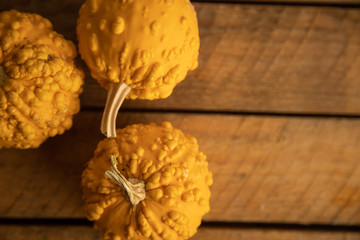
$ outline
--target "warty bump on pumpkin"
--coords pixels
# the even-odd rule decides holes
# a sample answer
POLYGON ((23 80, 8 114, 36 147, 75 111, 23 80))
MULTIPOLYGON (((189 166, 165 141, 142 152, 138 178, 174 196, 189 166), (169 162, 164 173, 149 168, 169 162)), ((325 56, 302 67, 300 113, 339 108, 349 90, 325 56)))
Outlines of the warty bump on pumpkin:
POLYGON ((75 67, 74 60, 76 53, 76 48, 72 42, 64 39, 63 36, 53 31, 51 22, 37 14, 23 13, 13 10, 0 13, 0 143, 0 147, 31 148, 37 147, 50 136, 61 134, 72 126, 72 116, 78 112, 80 107, 79 98, 82 88, 84 75, 82 70, 75 67))
POLYGON ((108 96, 104 112, 101 129, 103 133, 110 137, 116 137, 115 118, 124 98, 137 99, 146 99, 150 100, 169 97, 177 83, 184 79, 188 71, 195 69, 198 65, 199 40, 198 25, 195 10, 189 0, 87 0, 81 7, 77 24, 77 35, 79 43, 79 52, 89 68, 92 76, 104 87, 108 90, 108 96))
POLYGON ((153 124, 144 125, 140 124, 129 125, 123 129, 117 129, 117 138, 106 138, 99 143, 93 157, 83 172, 81 184, 83 189, 83 196, 85 203, 85 213, 89 220, 95 221, 95 227, 103 231, 105 239, 119 240, 124 239, 187 239, 195 234, 200 223, 203 215, 209 211, 210 187, 212 183, 212 175, 208 168, 208 164, 205 154, 198 150, 197 140, 192 136, 183 134, 180 130, 175 128, 168 122, 164 122, 160 126, 153 124))

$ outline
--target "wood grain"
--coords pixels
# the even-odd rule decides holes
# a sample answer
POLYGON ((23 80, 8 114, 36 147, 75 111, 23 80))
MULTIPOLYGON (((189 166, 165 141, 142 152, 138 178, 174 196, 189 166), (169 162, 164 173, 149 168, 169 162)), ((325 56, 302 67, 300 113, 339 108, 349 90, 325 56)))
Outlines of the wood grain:
MULTIPOLYGON (((246 116, 207 114, 166 114, 144 113, 124 113, 119 116, 119 127, 132 123, 170 121, 177 127, 198 138, 201 150, 208 155, 209 165, 214 177, 214 183, 212 187, 211 212, 204 217, 205 221, 231 221, 337 224, 351 225, 360 224, 360 147, 360 119, 337 118, 283 117, 246 116)), ((81 172, 85 163, 90 159, 97 143, 102 137, 97 130, 100 122, 101 114, 96 112, 82 112, 76 117, 74 127, 64 135, 48 140, 39 149, 29 150, 0 149, 0 197, 0 217, 33 218, 82 218, 81 190, 79 185, 81 172)))
MULTIPOLYGON (((176 87, 172 96, 165 100, 147 101, 127 101, 123 107, 140 109, 147 108, 213 111, 234 111, 333 114, 351 114, 360 115, 360 43, 360 8, 350 8, 294 6, 238 4, 217 4, 195 3, 199 21, 201 43, 199 68, 188 75, 187 79, 176 87)), ((15 8, 22 11, 37 12, 50 19, 53 23, 56 30, 76 42, 75 26, 79 8, 83 0, 53 0, 49 1, 39 0, 28 1, 22 0, 7 1, 0 6, 0 10, 15 8)), ((103 107, 106 93, 87 72, 85 90, 81 98, 83 107, 103 107)), ((87 69, 79 57, 79 65, 87 69)))
MULTIPOLYGON (((199 22, 201 43, 198 69, 189 73, 187 79, 178 85, 169 99, 152 101, 127 101, 125 107, 132 108, 189 109, 194 110, 304 113, 329 114, 360 114, 360 37, 360 9, 348 9, 317 7, 299 7, 205 4, 196 4, 199 22)), ((94 80, 88 80, 82 99, 83 106, 102 106, 105 101, 105 93, 94 80)))
MULTIPOLYGON (((300 231, 298 230, 256 229, 210 228, 200 227, 197 234, 189 240, 192 240, 243 240, 305 240, 358 240, 360 237, 360 233, 356 232, 348 232, 342 231, 338 232, 328 231, 300 231)), ((86 226, 7 226, 0 226, 0 238, 3 240, 21 240, 25 239, 30 240, 40 240, 44 239, 59 240, 76 240, 80 239, 95 240, 101 240, 103 239, 100 232, 86 226)))

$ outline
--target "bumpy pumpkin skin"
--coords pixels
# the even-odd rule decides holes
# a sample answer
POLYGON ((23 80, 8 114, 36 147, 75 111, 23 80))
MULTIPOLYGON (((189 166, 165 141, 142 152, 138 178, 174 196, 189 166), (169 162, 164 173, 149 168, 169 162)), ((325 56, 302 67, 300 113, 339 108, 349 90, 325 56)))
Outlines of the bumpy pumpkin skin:
POLYGON ((46 19, 36 14, 22 13, 15 10, 0 13, 0 134, 0 147, 31 148, 36 148, 50 136, 61 134, 72 126, 72 116, 80 110, 79 95, 81 93, 84 75, 82 70, 76 68, 73 60, 77 54, 75 46, 71 41, 65 40, 63 36, 53 31, 51 23, 46 19))
POLYGON ((83 196, 85 201, 85 211, 89 220, 95 221, 95 227, 103 230, 105 239, 167 239, 171 240, 178 239, 187 239, 196 233, 197 229, 201 222, 202 216, 209 211, 209 204, 210 192, 209 187, 212 183, 212 175, 208 168, 208 164, 205 154, 199 151, 197 141, 194 137, 183 134, 180 130, 173 128, 169 122, 164 122, 160 127, 154 124, 144 125, 139 124, 127 126, 126 128, 117 130, 117 138, 108 138, 101 141, 98 145, 94 155, 82 175, 83 196), (132 178, 144 180, 146 188, 146 197, 134 209, 130 203, 126 191, 112 180, 105 176, 105 172, 111 168, 110 155, 116 156, 118 164, 117 168, 127 179, 132 178))
POLYGON ((79 52, 89 68, 92 75, 103 87, 108 88, 111 82, 122 82, 133 88, 127 97, 131 99, 155 99, 168 97, 177 83, 184 79, 188 70, 194 70, 198 65, 199 37, 196 13, 189 0, 127 0, 123 1, 113 0, 87 0, 80 9, 77 27, 77 33, 79 44, 79 52))

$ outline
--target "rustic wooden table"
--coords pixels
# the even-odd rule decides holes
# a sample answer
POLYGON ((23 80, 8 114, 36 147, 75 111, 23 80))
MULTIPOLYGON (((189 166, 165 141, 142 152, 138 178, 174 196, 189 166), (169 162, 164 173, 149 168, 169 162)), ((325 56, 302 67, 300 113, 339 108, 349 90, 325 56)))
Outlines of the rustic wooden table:
MULTIPOLYGON (((211 212, 206 215, 198 233, 193 239, 257 239, 262 240, 299 239, 360 239, 360 0, 288 0, 246 1, 236 0, 211 2, 206 0, 194 3, 198 14, 201 43, 199 68, 189 74, 186 80, 179 84, 169 99, 152 101, 126 101, 118 119, 118 126, 123 128, 126 124, 170 121, 177 127, 199 138, 200 147, 208 156, 209 164, 214 176, 211 201, 211 212)), ((79 59, 78 63, 86 70, 87 76, 81 100, 82 111, 74 118, 74 127, 63 135, 47 140, 40 148, 31 150, 0 149, 0 240, 75 239, 101 240, 101 236, 84 217, 81 198, 80 175, 85 163, 90 159, 97 143, 103 137, 98 130, 106 93, 90 76, 85 64, 79 59)), ((14 9, 38 13, 51 20, 55 29, 67 38, 76 42, 75 25, 82 0, 1 0, 0 10, 14 9)))

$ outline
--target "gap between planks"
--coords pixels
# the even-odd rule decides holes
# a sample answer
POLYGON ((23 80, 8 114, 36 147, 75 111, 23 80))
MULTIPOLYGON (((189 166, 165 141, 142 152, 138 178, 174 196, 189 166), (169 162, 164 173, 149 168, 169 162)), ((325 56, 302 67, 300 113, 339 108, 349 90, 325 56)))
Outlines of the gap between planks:
MULTIPOLYGON (((202 221, 200 228, 217 228, 240 229, 262 229, 285 230, 290 230, 313 231, 321 231, 340 232, 344 231, 349 232, 360 232, 360 225, 339 225, 317 224, 307 224, 285 223, 278 223, 256 222, 232 222, 210 221, 202 221)), ((93 222, 88 220, 84 218, 0 218, 0 226, 67 226, 92 226, 93 222)))
MULTIPOLYGON (((278 230, 268 229, 243 229, 221 228, 210 228, 200 227, 195 235, 190 240, 209 240, 207 239, 216 240, 255 240, 304 240, 302 239, 311 240, 358 240, 360 236, 360 233, 356 232, 337 232, 315 231, 278 230)), ((25 239, 29 240, 48 239, 57 239, 76 240, 80 239, 95 240, 103 240, 100 231, 98 231, 89 226, 65 226, 58 227, 50 226, 46 227, 38 226, 31 226, 27 227, 17 226, 11 226, 1 227, 0 225, 0 236, 2 240, 21 240, 25 239)))
MULTIPOLYGON (((213 115, 224 115, 247 116, 257 116, 272 117, 270 116, 277 117, 293 117, 316 118, 343 118, 360 119, 360 114, 354 114, 332 113, 317 113, 319 114, 308 112, 310 113, 303 113, 281 112, 277 112, 271 111, 267 112, 257 111, 241 111, 225 110, 221 111, 217 110, 203 110, 181 109, 171 109, 153 108, 149 109, 143 108, 145 109, 129 108, 121 108, 118 114, 125 113, 150 113, 173 114, 180 114, 213 115)), ((96 106, 91 107, 87 106, 83 106, 85 107, 81 107, 81 111, 93 112, 97 112, 102 113, 104 108, 96 106)))
POLYGON ((360 6, 360 1, 358 0, 349 0, 345 1, 333 0, 304 0, 300 1, 294 0, 254 0, 252 1, 246 0, 196 0, 191 0, 191 2, 196 3, 204 3, 227 4, 236 4, 259 5, 273 5, 294 6, 298 6, 303 7, 301 6, 307 7, 305 6, 316 7, 336 7, 355 8, 359 8, 360 6))

